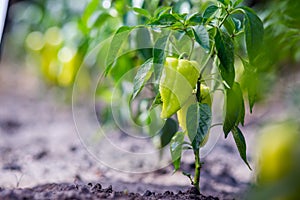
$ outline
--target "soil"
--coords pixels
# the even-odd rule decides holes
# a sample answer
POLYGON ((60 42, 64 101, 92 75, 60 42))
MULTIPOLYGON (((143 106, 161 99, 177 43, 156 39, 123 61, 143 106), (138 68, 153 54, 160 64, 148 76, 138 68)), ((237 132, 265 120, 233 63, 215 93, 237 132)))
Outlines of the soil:
POLYGON ((163 193, 157 193, 147 190, 142 194, 130 192, 126 190, 124 191, 114 191, 111 185, 106 188, 102 188, 102 185, 99 183, 94 184, 90 183, 86 184, 77 184, 64 183, 60 184, 50 184, 40 185, 32 188, 16 189, 0 189, 0 198, 4 200, 7 199, 54 199, 52 200, 79 199, 89 200, 98 199, 120 199, 143 200, 170 199, 177 200, 191 199, 202 200, 218 200, 219 198, 214 197, 210 196, 206 197, 200 194, 197 189, 192 188, 184 192, 180 191, 176 193, 171 191, 167 191, 163 193))
MULTIPOLYGON (((2 62, 0 69, 0 193, 0 199, 136 199, 239 199, 243 195, 254 178, 255 170, 250 171, 240 158, 232 137, 225 139, 221 136, 212 151, 202 160, 204 163, 201 174, 201 195, 191 187, 188 179, 180 171, 173 174, 173 168, 171 164, 151 172, 143 173, 130 173, 114 169, 99 162, 93 158, 82 144, 76 132, 70 102, 63 102, 64 97, 60 91, 47 88, 41 82, 33 69, 2 62)), ((251 167, 255 164, 254 156, 255 136, 259 126, 258 120, 262 123, 267 112, 269 118, 272 113, 269 109, 257 109, 256 114, 247 118, 243 128, 248 146, 248 156, 251 167)), ((182 162, 182 171, 193 172, 193 156, 187 153, 182 162)), ((121 141, 125 138, 116 137, 121 141)), ((133 149, 135 144, 129 144, 133 149)), ((132 164, 130 160, 125 162, 132 164)))

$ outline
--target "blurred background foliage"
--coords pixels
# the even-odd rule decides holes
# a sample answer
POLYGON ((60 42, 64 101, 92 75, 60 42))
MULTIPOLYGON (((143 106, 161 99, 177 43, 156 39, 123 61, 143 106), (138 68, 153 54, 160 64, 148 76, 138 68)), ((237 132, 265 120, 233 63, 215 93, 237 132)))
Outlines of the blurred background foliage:
MULTIPOLYGON (((171 6, 178 13, 192 13, 196 11, 202 11, 210 5, 213 0, 94 0, 11 0, 8 21, 6 46, 9 52, 7 56, 16 62, 24 63, 28 66, 33 67, 45 82, 47 86, 62 89, 66 97, 70 96, 76 73, 86 57, 98 44, 112 36, 121 25, 131 26, 144 23, 146 18, 133 11, 132 7, 144 8, 151 13, 160 6, 171 6)), ((245 0, 243 4, 253 7, 264 21, 265 31, 265 40, 260 58, 257 63, 259 79, 251 80, 245 79, 244 84, 257 84, 257 101, 265 98, 282 73, 297 69, 297 65, 300 61, 300 38, 299 34, 300 28, 300 18, 298 13, 300 8, 300 2, 289 0, 245 0)), ((124 73, 136 67, 152 56, 152 49, 143 49, 121 56, 117 61, 110 74, 111 81, 115 83, 122 77, 124 73)), ((111 93, 109 85, 104 85, 96 92, 99 98, 107 102, 111 93)), ((82 85, 82 89, 88 86, 93 72, 93 67, 83 69, 84 79, 79 81, 82 85)), ((151 41, 149 33, 145 32, 137 34, 137 37, 130 37, 131 43, 139 43, 147 41, 151 41)), ((104 67, 105 56, 101 56, 89 61, 88 65, 104 67)), ((236 58, 238 74, 242 74, 243 68, 241 62, 236 58)))
MULTIPOLYGON (((80 0, 28 0, 18 1, 10 1, 10 6, 5 45, 8 59, 21 63, 25 62, 27 66, 34 67, 48 86, 58 88, 64 91, 71 91, 77 71, 87 55, 101 42, 113 35, 120 26, 125 25, 131 26, 143 23, 145 18, 132 11, 131 7, 145 8, 151 13, 160 6, 172 6, 176 12, 185 13, 192 13, 197 10, 203 11, 212 1, 200 0, 80 0)), ((259 78, 243 84, 257 84, 258 90, 258 100, 263 99, 271 92, 273 87, 284 74, 294 73, 299 70, 300 60, 300 0, 247 0, 244 4, 253 7, 264 22, 265 34, 263 49, 257 62, 259 78)), ((253 199, 276 199, 282 190, 283 199, 297 199, 299 195, 299 157, 299 148, 285 148, 284 145, 297 146, 297 142, 290 141, 300 141, 298 136, 293 139, 295 131, 299 134, 299 117, 300 99, 299 83, 298 87, 293 87, 288 97, 291 101, 292 107, 296 109, 293 121, 282 122, 276 127, 270 128, 268 132, 272 132, 280 130, 277 136, 262 137, 260 148, 265 152, 260 155, 272 159, 264 147, 274 147, 277 141, 270 143, 265 138, 276 138, 280 140, 280 136, 291 133, 290 137, 285 137, 286 144, 279 142, 277 150, 283 149, 284 153, 270 153, 281 155, 272 161, 266 162, 261 166, 260 178, 262 185, 261 189, 253 188, 253 199), (281 162, 291 162, 282 158, 288 159, 287 155, 293 154, 294 166, 290 167, 287 174, 280 168, 274 169, 275 178, 267 178, 268 185, 264 183, 263 176, 273 176, 264 172, 275 166, 270 166, 271 162, 281 166, 281 162), (292 197, 284 197, 284 193, 290 189, 292 197), (277 191, 274 196, 273 191, 277 191)), ((152 51, 147 48, 140 51, 135 51, 124 55, 118 59, 112 71, 110 80, 112 84, 117 82, 125 72, 139 65, 152 56, 152 51)), ((97 92, 98 98, 108 103, 112 94, 110 83, 106 82, 97 92)), ((93 72, 92 68, 85 68, 84 80, 79 81, 83 85, 88 85, 93 72)), ((112 117, 108 108, 102 108, 100 118, 102 122, 109 121, 112 117)), ((96 66, 103 66, 103 58, 97 58, 87 64, 96 66)), ((119 91, 130 98, 130 90, 126 90, 126 85, 119 84, 119 91)), ((145 32, 143 37, 129 38, 136 41, 149 39, 149 35, 145 32)), ((141 100, 141 109, 146 109, 141 100)))
MULTIPOLYGON (((7 46, 10 51, 11 58, 15 60, 17 58, 23 63, 24 59, 29 66, 35 66, 47 84, 64 88, 71 88, 78 69, 88 52, 98 44, 111 36, 120 26, 125 25, 131 26, 144 23, 145 18, 133 12, 132 7, 138 7, 147 9, 152 14, 156 8, 160 6, 171 6, 176 12, 185 13, 192 13, 196 11, 203 10, 209 5, 211 1, 203 0, 152 0, 71 0, 30 0, 16 1, 10 1, 9 20, 7 42, 7 46)), ((299 33, 300 25, 300 18, 298 13, 300 6, 300 1, 285 0, 283 1, 277 0, 247 0, 243 3, 252 7, 257 11, 264 22, 265 28, 265 41, 264 50, 259 61, 259 66, 260 76, 258 82, 263 83, 258 97, 262 98, 266 92, 268 92, 278 73, 288 63, 290 67, 300 62, 300 38, 299 33)), ((113 80, 118 80, 122 74, 131 68, 151 57, 151 51, 143 50, 143 51, 130 54, 124 56, 116 63, 118 72, 111 72, 115 76, 113 80)), ((147 32, 144 38, 131 38, 131 40, 146 40, 147 32)), ((88 77, 91 72, 87 72, 87 78, 84 82, 88 82, 88 77)))

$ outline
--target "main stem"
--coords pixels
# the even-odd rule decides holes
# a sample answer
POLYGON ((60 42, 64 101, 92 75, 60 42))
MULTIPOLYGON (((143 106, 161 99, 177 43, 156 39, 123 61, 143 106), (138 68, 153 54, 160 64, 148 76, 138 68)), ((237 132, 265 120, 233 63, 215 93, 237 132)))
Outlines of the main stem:
POLYGON ((200 155, 200 149, 196 149, 194 150, 195 160, 195 171, 193 184, 196 189, 200 192, 200 172, 201 168, 200 155))

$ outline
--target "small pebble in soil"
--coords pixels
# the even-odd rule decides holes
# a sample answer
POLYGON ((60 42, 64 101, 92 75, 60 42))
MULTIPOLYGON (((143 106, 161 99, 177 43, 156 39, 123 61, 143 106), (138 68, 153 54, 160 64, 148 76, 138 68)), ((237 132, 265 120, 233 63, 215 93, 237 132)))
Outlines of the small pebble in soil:
POLYGON ((89 188, 87 186, 83 186, 81 189, 81 193, 86 194, 90 192, 89 188))
POLYGON ((192 194, 200 195, 199 189, 198 191, 195 187, 192 187, 187 191, 192 194))
POLYGON ((48 151, 47 150, 43 150, 41 151, 33 156, 33 157, 35 160, 39 160, 47 156, 48 155, 48 151))
POLYGON ((144 196, 151 196, 152 194, 152 192, 148 190, 147 189, 143 195, 144 196))
POLYGON ((102 189, 102 185, 99 183, 95 184, 92 188, 92 191, 100 191, 102 189))
POLYGON ((80 175, 78 174, 76 174, 74 178, 74 182, 76 183, 77 182, 82 182, 82 179, 80 175))
POLYGON ((71 152, 75 152, 77 149, 78 148, 74 145, 71 145, 69 148, 69 149, 71 152))
POLYGON ((51 196, 51 192, 45 192, 44 196, 43 194, 44 198, 45 198, 49 199, 51 196))
POLYGON ((109 185, 109 187, 103 190, 104 192, 108 193, 112 193, 112 185, 109 185))
POLYGON ((15 131, 21 127, 21 123, 15 120, 9 119, 8 119, 4 121, 0 121, 0 126, 4 131, 6 133, 15 133, 15 131))
POLYGON ((173 195, 175 194, 171 191, 167 191, 163 193, 165 194, 163 195, 173 195))
POLYGON ((15 163, 6 163, 8 164, 4 164, 2 168, 4 169, 2 170, 8 170, 17 171, 21 171, 22 169, 23 168, 19 165, 15 163))

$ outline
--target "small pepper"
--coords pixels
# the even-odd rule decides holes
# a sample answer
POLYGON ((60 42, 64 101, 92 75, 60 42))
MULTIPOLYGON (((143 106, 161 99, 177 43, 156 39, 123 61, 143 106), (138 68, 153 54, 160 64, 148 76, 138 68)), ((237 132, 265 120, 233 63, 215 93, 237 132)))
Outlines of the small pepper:
POLYGON ((167 57, 166 60, 160 81, 159 91, 160 91, 162 102, 163 102, 162 107, 161 118, 169 118, 179 110, 186 102, 193 93, 193 89, 195 88, 198 78, 199 74, 198 63, 195 61, 191 61, 183 59, 179 59, 171 57, 167 57))

